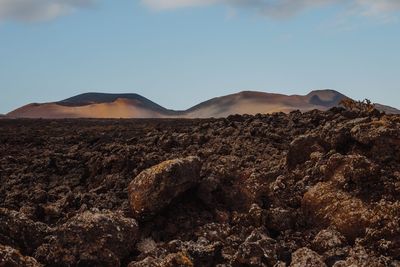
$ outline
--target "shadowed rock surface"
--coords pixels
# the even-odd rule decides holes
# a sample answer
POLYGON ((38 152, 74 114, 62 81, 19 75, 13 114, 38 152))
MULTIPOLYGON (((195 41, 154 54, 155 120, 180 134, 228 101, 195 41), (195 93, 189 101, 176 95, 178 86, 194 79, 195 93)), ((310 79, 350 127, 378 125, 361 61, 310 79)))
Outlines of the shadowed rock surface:
POLYGON ((196 157, 188 157, 183 159, 178 159, 166 161, 159 164, 140 173, 129 185, 128 189, 131 208, 135 216, 142 218, 152 216, 167 206, 171 201, 197 184, 200 179, 200 171, 201 167, 200 158, 196 157))
POLYGON ((230 116, 224 119, 184 120, 0 120, 0 262, 11 254, 21 261, 34 261, 45 266, 214 266, 225 267, 250 266, 400 266, 400 116, 357 112, 334 108, 326 111, 297 112, 250 116, 230 116), (141 217, 140 208, 131 209, 132 199, 138 199, 148 216, 141 217), (181 166, 171 172, 169 166, 181 166))
POLYGON ((34 258, 30 257, 23 256, 19 251, 11 247, 2 245, 0 243, 0 266, 3 267, 41 267, 44 265, 39 264, 34 258))
POLYGON ((110 212, 86 211, 77 215, 55 229, 45 242, 36 251, 34 256, 42 262, 50 266, 120 266, 123 259, 133 252, 134 246, 138 236, 138 225, 134 219, 126 218, 121 215, 110 212))

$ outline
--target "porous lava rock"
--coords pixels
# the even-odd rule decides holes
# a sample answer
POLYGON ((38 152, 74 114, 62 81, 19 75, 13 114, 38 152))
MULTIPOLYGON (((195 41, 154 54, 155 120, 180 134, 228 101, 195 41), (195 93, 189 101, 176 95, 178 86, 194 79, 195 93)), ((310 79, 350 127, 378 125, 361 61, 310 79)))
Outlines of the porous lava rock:
POLYGON ((128 256, 134 250, 138 235, 138 225, 134 219, 126 218, 120 214, 109 212, 87 211, 77 215, 55 229, 54 233, 48 237, 48 242, 39 247, 34 254, 36 258, 50 266, 121 266, 121 260, 128 256))
POLYGON ((0 244, 7 245, 17 249, 23 252, 29 254, 33 252, 37 247, 41 245, 44 241, 45 236, 49 233, 50 229, 46 224, 32 221, 24 214, 20 212, 9 210, 4 208, 0 208, 0 244))
POLYGON ((143 171, 132 180, 128 187, 130 204, 134 215, 139 218, 144 218, 155 215, 169 204, 178 196, 194 186, 199 182, 200 178, 201 162, 199 157, 188 157, 186 158, 180 158, 166 161, 143 171))
POLYGON ((290 267, 324 267, 328 266, 324 263, 322 256, 308 248, 301 248, 294 252, 292 256, 292 261, 290 265, 290 267))
POLYGON ((344 110, 340 107, 325 111, 296 112, 249 116, 232 116, 220 119, 184 120, 0 120, 0 243, 13 249, 45 266, 155 266, 280 267, 293 265, 304 266, 375 266, 392 267, 400 265, 400 116, 344 110), (136 198, 133 209, 131 198, 136 198), (129 187, 139 180, 141 184, 129 187), (184 160, 195 156, 196 160, 184 160))
POLYGON ((366 228, 368 225, 370 213, 368 207, 360 200, 343 191, 337 189, 329 183, 319 183, 309 190, 308 190, 304 196, 302 204, 304 212, 309 215, 313 222, 317 222, 321 225, 329 226, 330 225, 334 226, 344 235, 351 240, 365 233, 366 228))
POLYGON ((34 258, 26 256, 24 256, 17 250, 11 247, 3 245, 0 244, 0 267, 43 267, 43 265, 37 262, 34 258))

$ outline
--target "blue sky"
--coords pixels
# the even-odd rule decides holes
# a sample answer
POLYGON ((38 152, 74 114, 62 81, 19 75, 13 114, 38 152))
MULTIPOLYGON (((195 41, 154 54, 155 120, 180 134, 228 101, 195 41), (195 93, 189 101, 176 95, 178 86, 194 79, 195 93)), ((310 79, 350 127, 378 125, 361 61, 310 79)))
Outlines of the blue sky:
POLYGON ((292 94, 305 94, 314 89, 331 88, 357 99, 366 98, 400 108, 400 0, 280 0, 144 0, 140 1, 128 0, 111 1, 101 0, 0 0, 0 113, 6 113, 22 105, 33 102, 45 102, 59 100, 84 92, 127 92, 138 93, 168 108, 184 109, 209 98, 245 90, 251 90, 292 94))

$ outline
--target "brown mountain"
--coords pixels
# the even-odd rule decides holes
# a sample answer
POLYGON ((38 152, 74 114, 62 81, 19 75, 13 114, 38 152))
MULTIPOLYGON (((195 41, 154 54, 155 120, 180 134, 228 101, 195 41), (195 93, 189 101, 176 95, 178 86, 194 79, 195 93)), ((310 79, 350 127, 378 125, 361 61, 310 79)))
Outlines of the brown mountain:
POLYGON ((225 117, 234 114, 248 114, 253 115, 258 113, 289 112, 294 110, 307 111, 315 109, 325 110, 338 105, 341 100, 347 97, 342 94, 333 90, 321 90, 317 91, 314 91, 305 96, 296 95, 286 96, 288 95, 248 91, 216 98, 210 100, 202 103, 186 111, 188 117, 198 117, 202 118, 213 117, 225 117))
MULTIPOLYGON (((89 93, 76 96, 58 102, 39 104, 29 104, 11 112, 6 116, 16 118, 196 118, 225 117, 234 114, 248 114, 253 115, 258 113, 289 112, 294 110, 307 111, 315 109, 324 110, 337 106, 342 99, 346 98, 346 96, 334 90, 318 90, 310 93, 304 96, 300 95, 287 95, 250 91, 246 91, 235 94, 214 98, 199 104, 185 111, 176 111, 167 109, 137 94, 117 94, 89 93)), ((400 114, 400 110, 386 106, 376 104, 377 108, 388 113, 396 113, 400 114)))
POLYGON ((17 109, 7 114, 8 117, 21 118, 160 118, 173 115, 176 112, 168 110, 149 100, 137 94, 115 94, 93 93, 86 93, 63 100, 59 102, 39 104, 36 103, 27 105, 17 109))

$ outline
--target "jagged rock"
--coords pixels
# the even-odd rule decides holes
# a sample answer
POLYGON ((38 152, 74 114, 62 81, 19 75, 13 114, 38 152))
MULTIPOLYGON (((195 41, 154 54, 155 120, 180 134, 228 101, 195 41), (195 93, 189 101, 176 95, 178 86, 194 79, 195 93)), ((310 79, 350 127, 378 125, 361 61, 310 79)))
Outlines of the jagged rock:
POLYGON ((35 258, 49 265, 66 266, 120 266, 121 260, 132 252, 138 238, 138 225, 134 219, 125 218, 120 214, 109 212, 101 212, 87 211, 72 218, 64 224, 56 228, 53 235, 49 237, 49 241, 38 248, 35 253, 35 258))
POLYGON ((293 168, 297 166, 296 165, 304 163, 310 159, 310 155, 314 152, 322 152, 325 150, 324 146, 326 146, 322 141, 317 135, 307 134, 309 135, 303 135, 298 137, 291 142, 289 151, 287 155, 287 164, 289 168, 293 168))
POLYGON ((313 250, 319 253, 323 257, 325 262, 328 266, 332 266, 336 262, 344 259, 348 256, 349 250, 345 237, 340 233, 334 229, 330 228, 329 229, 321 230, 316 236, 312 242, 312 246, 313 250))
POLYGON ((312 243, 313 247, 314 250, 319 253, 323 253, 332 249, 343 247, 346 243, 345 237, 340 233, 337 231, 333 229, 324 229, 326 230, 322 230, 317 234, 312 243))
POLYGON ((366 146, 370 147, 370 153, 372 157, 381 162, 392 160, 396 160, 400 155, 400 131, 398 125, 385 116, 379 120, 366 123, 359 124, 354 126, 351 130, 351 136, 358 142, 366 146))
POLYGON ((142 253, 143 254, 149 254, 157 249, 157 245, 155 241, 151 238, 146 238, 137 243, 137 247, 138 251, 142 253))
POLYGON ((0 128, 0 206, 21 214, 0 217, 0 243, 10 246, 48 266, 119 266, 131 262, 137 266, 158 266, 187 258, 195 266, 239 267, 250 262, 270 266, 267 262, 272 259, 280 267, 290 264, 294 252, 300 248, 308 247, 318 253, 328 267, 341 262, 361 266, 383 260, 387 267, 399 266, 400 230, 400 149, 399 142, 400 116, 386 116, 351 112, 341 109, 334 109, 324 112, 316 111, 300 113, 243 116, 227 119, 185 120, 63 120, 52 121, 32 120, 12 120, 2 122, 0 128), (184 158, 195 154, 202 160, 201 179, 188 181, 188 192, 185 184, 174 185, 172 177, 166 183, 167 192, 174 192, 164 197, 156 187, 157 183, 148 185, 149 191, 140 195, 143 204, 150 212, 138 216, 133 213, 128 196, 129 183, 144 170, 168 159, 184 158), (128 218, 134 216, 141 219, 140 244, 134 245, 138 237, 130 238, 123 234, 124 246, 121 247, 115 227, 125 223, 115 219, 96 221, 89 228, 75 219, 89 210, 109 210, 128 218), (42 237, 34 238, 36 222, 51 230, 42 237), (270 243, 264 245, 262 237, 247 240, 256 229, 260 229, 270 243), (273 250, 267 257, 260 256, 264 249, 273 250), (96 229, 97 239, 91 239, 92 233, 92 228, 96 229), (356 247, 362 248, 366 253, 354 252, 356 247), (95 225, 107 225, 104 229, 95 225), (99 245, 105 239, 107 244, 99 245), (106 255, 109 250, 113 256, 106 255))
POLYGON ((194 265, 195 266, 199 266, 210 267, 215 266, 217 262, 221 259, 221 254, 222 242, 211 242, 204 237, 200 237, 196 242, 192 241, 183 242, 179 240, 175 240, 168 243, 168 247, 170 251, 177 252, 183 252, 190 257, 194 265))
POLYGON ((382 200, 380 202, 376 203, 376 205, 371 212, 371 224, 365 236, 361 242, 364 246, 368 246, 370 244, 371 249, 384 255, 389 255, 396 259, 400 259, 400 219, 399 215, 400 209, 400 201, 395 202, 382 200))
POLYGON ((369 223, 369 210, 360 199, 353 197, 349 194, 338 189, 330 183, 319 183, 306 192, 302 201, 303 212, 308 215, 312 223, 324 226, 333 226, 350 240, 354 240, 358 236, 365 234, 365 230, 369 223))
POLYGON ((130 267, 193 267, 195 266, 189 257, 184 253, 181 252, 177 253, 172 253, 167 255, 161 259, 157 259, 152 257, 148 257, 141 261, 137 262, 132 262, 127 266, 130 267))
POLYGON ((276 231, 284 231, 293 228, 296 220, 296 213, 294 210, 290 209, 285 209, 277 207, 278 208, 271 208, 267 211, 267 215, 266 224, 267 228, 276 231))
POLYGON ((290 265, 290 267, 326 267, 326 265, 323 260, 323 259, 320 255, 308 248, 301 248, 292 254, 292 261, 290 265))
POLYGON ((199 157, 187 157, 187 158, 171 160, 163 162, 142 172, 130 183, 128 188, 129 192, 129 198, 132 210, 135 216, 139 218, 142 218, 154 215, 165 207, 178 196, 194 186, 200 181, 200 175, 201 163, 199 157))
POLYGON ((398 266, 398 261, 397 263, 394 261, 384 257, 376 257, 376 256, 369 253, 362 247, 356 245, 352 250, 351 249, 350 255, 347 259, 339 261, 338 261, 332 266, 335 267, 346 267, 350 266, 373 267, 382 267, 391 266, 395 267, 398 266))
POLYGON ((45 237, 50 230, 48 226, 44 224, 39 222, 35 222, 27 218, 25 214, 15 211, 7 210, 9 209, 0 208, 0 244, 7 245, 18 249, 27 254, 31 254, 35 249, 43 243, 45 237))
POLYGON ((271 238, 261 229, 256 229, 247 237, 243 243, 239 246, 234 258, 233 264, 236 266, 272 266, 277 263, 277 244, 275 240, 271 238))
POLYGON ((43 265, 37 262, 34 258, 30 257, 24 256, 17 250, 11 247, 2 245, 0 243, 0 267, 42 267, 43 265))
POLYGON ((170 254, 165 257, 162 261, 160 267, 194 267, 194 265, 190 258, 184 253, 173 253, 175 254, 170 254))
POLYGON ((157 260, 156 258, 152 257, 149 256, 142 260, 129 263, 128 266, 129 267, 160 267, 160 265, 157 260))
POLYGON ((358 155, 348 155, 344 156, 340 154, 335 154, 329 158, 326 171, 327 178, 339 187, 343 187, 350 183, 350 184, 354 184, 360 187, 367 185, 374 181, 379 180, 379 168, 374 164, 370 160, 364 156, 358 155))

